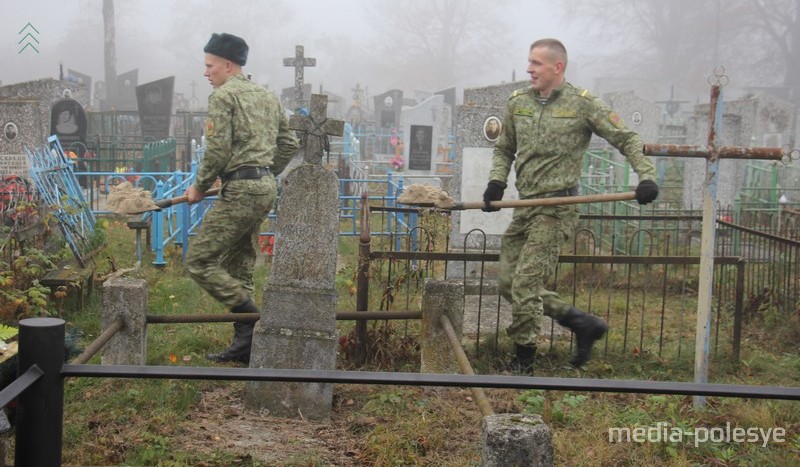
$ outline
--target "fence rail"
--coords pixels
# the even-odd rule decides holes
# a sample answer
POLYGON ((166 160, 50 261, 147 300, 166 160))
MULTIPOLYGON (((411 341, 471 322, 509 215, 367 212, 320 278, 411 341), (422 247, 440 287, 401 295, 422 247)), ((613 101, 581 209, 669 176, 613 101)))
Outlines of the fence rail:
POLYGON ((53 318, 34 318, 20 321, 19 361, 21 376, 0 393, 0 402, 6 403, 16 397, 18 411, 15 446, 15 465, 57 466, 61 464, 64 423, 64 379, 77 377, 249 381, 424 386, 447 387, 564 390, 578 391, 715 396, 800 401, 800 388, 767 386, 651 381, 492 375, 404 373, 332 370, 192 367, 125 365, 64 364, 65 321, 53 318))

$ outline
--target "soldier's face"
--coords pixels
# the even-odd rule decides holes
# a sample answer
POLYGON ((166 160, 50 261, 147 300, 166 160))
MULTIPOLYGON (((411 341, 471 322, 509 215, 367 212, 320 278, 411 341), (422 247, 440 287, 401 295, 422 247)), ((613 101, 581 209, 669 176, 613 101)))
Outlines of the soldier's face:
POLYGON ((529 54, 527 71, 531 78, 532 87, 536 90, 541 91, 549 91, 555 89, 561 84, 562 78, 562 73, 564 66, 563 62, 554 58, 546 47, 534 47, 529 54))
POLYGON ((205 58, 205 71, 204 75, 215 89, 216 88, 222 85, 227 79, 229 74, 230 62, 216 55, 206 53, 205 58))

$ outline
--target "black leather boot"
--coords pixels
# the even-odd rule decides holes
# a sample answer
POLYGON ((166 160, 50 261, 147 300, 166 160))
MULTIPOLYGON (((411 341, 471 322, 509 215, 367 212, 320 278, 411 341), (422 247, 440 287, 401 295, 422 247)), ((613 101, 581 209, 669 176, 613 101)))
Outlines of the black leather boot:
POLYGON ((533 375, 535 357, 537 348, 535 345, 523 346, 524 345, 515 344, 515 355, 508 364, 507 369, 511 373, 519 375, 533 375))
POLYGON ((574 367, 580 367, 589 360, 594 342, 602 338, 608 330, 608 325, 598 317, 584 313, 572 306, 568 311, 566 315, 558 319, 558 323, 572 330, 576 337, 577 351, 573 358, 569 361, 574 367))
MULTIPOLYGON (((255 323, 250 323, 234 322, 234 335, 231 345, 225 350, 219 353, 205 355, 208 360, 216 362, 236 362, 248 364, 250 359, 252 340, 255 323)), ((230 312, 237 313, 259 313, 260 311, 256 305, 249 299, 242 304, 232 307, 230 312)))
POLYGON ((219 353, 205 355, 208 360, 216 362, 235 362, 249 364, 253 333, 255 323, 246 323, 234 322, 234 335, 231 345, 225 350, 219 353))

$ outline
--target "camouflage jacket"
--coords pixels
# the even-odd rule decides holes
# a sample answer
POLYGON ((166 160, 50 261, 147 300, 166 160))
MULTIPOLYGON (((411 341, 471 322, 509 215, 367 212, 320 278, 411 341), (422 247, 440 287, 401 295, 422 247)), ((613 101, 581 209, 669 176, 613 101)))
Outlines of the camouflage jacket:
POLYGON ((195 184, 198 190, 207 191, 218 177, 244 166, 261 167, 269 167, 275 176, 284 169, 298 149, 298 142, 293 131, 288 128, 288 120, 280 103, 274 95, 263 87, 248 80, 241 73, 230 77, 210 95, 205 130, 207 148, 202 163, 198 170, 195 184))
POLYGON ((605 139, 628 159, 641 180, 655 180, 655 167, 643 152, 644 146, 639 136, 625 126, 621 118, 601 100, 567 82, 554 91, 545 103, 540 102, 532 88, 517 90, 509 98, 501 132, 494 149, 490 179, 505 182, 513 164, 516 171, 516 186, 522 199, 529 198, 578 186, 583 155, 588 147, 593 133, 605 139))

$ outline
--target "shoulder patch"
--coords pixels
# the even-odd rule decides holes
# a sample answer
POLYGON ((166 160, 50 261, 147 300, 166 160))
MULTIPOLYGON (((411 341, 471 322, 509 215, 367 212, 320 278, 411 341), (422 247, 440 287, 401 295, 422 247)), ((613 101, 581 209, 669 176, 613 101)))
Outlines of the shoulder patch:
POLYGON ((526 94, 529 92, 530 88, 521 88, 512 92, 508 99, 511 99, 526 94))
POLYGON ((210 119, 206 119, 205 130, 205 134, 206 138, 214 136, 214 124, 212 120, 210 119))
POLYGON ((609 113, 609 119, 613 126, 619 129, 623 127, 624 123, 620 116, 615 112, 614 113, 613 111, 609 113))

